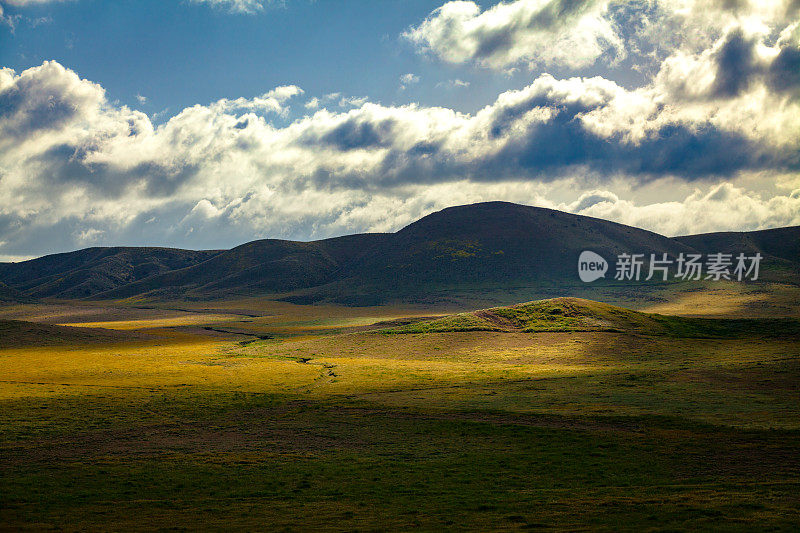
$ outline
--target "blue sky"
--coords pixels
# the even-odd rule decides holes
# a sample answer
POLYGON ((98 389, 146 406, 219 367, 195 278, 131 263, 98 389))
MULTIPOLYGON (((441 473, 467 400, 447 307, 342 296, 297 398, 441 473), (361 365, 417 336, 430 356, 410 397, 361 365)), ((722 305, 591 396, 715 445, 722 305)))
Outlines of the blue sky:
POLYGON ((746 230, 800 224, 800 4, 791 0, 712 2, 697 0, 570 0, 444 1, 176 0, 172 1, 0 0, 0 260, 13 260, 95 245, 156 245, 217 249, 264 237, 308 240, 364 231, 393 231, 434 210, 475 201, 504 200, 606 218, 671 235, 724 230, 746 230))
POLYGON ((444 65, 420 60, 413 46, 400 37, 403 32, 441 5, 441 1, 385 0, 373 2, 354 2, 295 0, 291 2, 267 4, 258 13, 231 12, 230 8, 182 1, 145 0, 114 2, 85 0, 69 2, 6 7, 7 16, 22 15, 13 33, 1 33, 0 64, 21 71, 51 59, 104 86, 110 99, 151 112, 177 111, 191 105, 230 98, 254 96, 276 86, 296 84, 310 94, 319 96, 337 92, 386 104, 416 102, 426 105, 443 105, 471 112, 490 102, 504 89, 524 86, 531 77, 526 73, 511 77, 490 71, 477 72, 468 65, 444 65), (436 89, 436 85, 454 79, 469 81, 472 90, 455 93, 436 89), (412 72, 421 79, 417 84, 400 91, 400 76, 412 72), (147 97, 146 105, 139 104, 136 95, 147 97))

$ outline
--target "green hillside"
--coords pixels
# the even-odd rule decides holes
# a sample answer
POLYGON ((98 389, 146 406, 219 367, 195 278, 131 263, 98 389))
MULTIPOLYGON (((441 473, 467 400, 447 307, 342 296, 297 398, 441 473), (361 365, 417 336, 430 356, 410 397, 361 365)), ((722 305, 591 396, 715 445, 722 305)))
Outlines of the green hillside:
POLYGON ((622 332, 641 335, 665 335, 683 337, 691 337, 782 336, 800 336, 800 321, 793 319, 714 319, 681 317, 644 313, 605 303, 577 298, 554 298, 451 315, 436 319, 385 329, 386 334, 480 331, 521 332, 586 331, 622 332))

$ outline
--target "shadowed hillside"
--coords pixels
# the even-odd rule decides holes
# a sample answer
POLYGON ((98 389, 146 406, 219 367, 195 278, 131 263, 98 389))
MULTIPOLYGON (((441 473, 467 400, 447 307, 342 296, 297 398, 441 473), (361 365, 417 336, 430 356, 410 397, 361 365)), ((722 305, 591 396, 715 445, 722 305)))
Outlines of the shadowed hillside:
POLYGON ((146 278, 199 263, 217 255, 220 251, 197 251, 163 248, 130 247, 92 248, 66 253, 50 255, 24 262, 0 264, 0 281, 29 296, 74 299, 89 297, 146 278))
POLYGON ((800 226, 789 227, 749 232, 722 232, 676 237, 675 240, 704 253, 729 253, 733 254, 744 253, 749 255, 760 253, 768 262, 772 270, 782 270, 787 279, 800 280, 800 226))
POLYGON ((20 292, 10 287, 5 284, 0 282, 0 303, 13 303, 25 301, 27 299, 20 292))
POLYGON ((362 234, 306 243, 280 240, 260 240, 245 244, 219 254, 204 262, 185 268, 161 274, 97 295, 102 298, 121 298, 143 295, 162 297, 208 298, 223 297, 229 294, 267 294, 320 285, 332 281, 352 257, 356 257, 375 246, 383 243, 385 236, 381 234, 362 234))
POLYGON ((675 257, 681 253, 762 253, 761 280, 797 283, 800 279, 800 228, 786 228, 746 233, 726 233, 668 238, 652 232, 604 220, 547 209, 502 202, 489 202, 445 209, 431 214, 393 234, 361 234, 310 242, 298 242, 272 239, 255 241, 224 251, 191 251, 160 248, 93 248, 11 264, 0 264, 0 279, 16 297, 88 299, 150 298, 155 299, 204 299, 267 295, 297 303, 328 301, 353 305, 370 305, 392 300, 413 300, 431 291, 447 291, 460 286, 477 291, 516 286, 578 287, 586 290, 609 283, 615 272, 611 263, 606 278, 592 285, 581 284, 576 271, 578 257, 583 250, 593 250, 612 263, 619 254, 626 253, 675 257))
POLYGON ((676 254, 691 251, 688 246, 651 232, 599 219, 571 214, 549 209, 532 207, 503 202, 490 202, 445 209, 427 216, 397 232, 377 254, 370 254, 354 266, 352 273, 363 280, 376 280, 400 285, 412 281, 417 283, 468 282, 495 282, 528 280, 576 280, 576 264, 581 251, 589 249, 610 258, 624 252, 676 254))
POLYGON ((127 342, 134 340, 140 340, 146 336, 133 332, 122 332, 99 328, 90 328, 54 325, 15 320, 0 320, 0 348, 10 348, 71 345, 69 346, 81 346, 102 343, 127 342))

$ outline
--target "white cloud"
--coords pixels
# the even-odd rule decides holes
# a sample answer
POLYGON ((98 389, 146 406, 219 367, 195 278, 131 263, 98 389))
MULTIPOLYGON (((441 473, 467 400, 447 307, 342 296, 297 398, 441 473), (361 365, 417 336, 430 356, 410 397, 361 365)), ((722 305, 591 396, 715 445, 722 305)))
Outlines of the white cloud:
POLYGON ((760 33, 774 38, 781 30, 798 21, 800 6, 795 0, 746 0, 724 1, 690 0, 590 0, 579 2, 567 0, 515 0, 498 3, 484 10, 474 1, 457 0, 444 3, 421 23, 409 29, 401 35, 418 49, 449 63, 471 63, 508 73, 515 73, 519 67, 540 68, 555 67, 577 69, 594 64, 599 60, 612 67, 622 59, 630 56, 633 67, 647 72, 653 67, 657 69, 661 60, 676 53, 695 54, 707 49, 732 27, 738 27, 748 34, 760 33))
POLYGON ((20 15, 4 15, 3 7, 0 4, 0 26, 6 26, 10 29, 12 33, 15 31, 17 24, 21 17, 20 15))
POLYGON ((152 242, 189 247, 217 247, 257 237, 314 238, 358 231, 392 230, 426 213, 449 205, 495 199, 570 209, 670 233, 758 227, 796 223, 798 197, 780 192, 765 197, 734 183, 743 172, 759 176, 754 186, 796 173, 800 131, 785 128, 800 117, 797 100, 772 97, 762 76, 745 93, 720 101, 701 99, 688 103, 658 83, 632 91, 600 77, 559 79, 543 74, 522 90, 508 91, 476 113, 468 114, 441 107, 386 106, 333 94, 319 97, 314 113, 277 127, 268 120, 302 91, 294 86, 279 87, 253 99, 233 99, 189 107, 156 127, 144 113, 110 103, 102 87, 51 61, 22 73, 0 69, 0 232, 4 241, 0 254, 19 255, 76 247, 91 237, 98 243, 152 242), (648 203, 632 195, 623 200, 602 186, 618 179, 656 189, 662 178, 694 185, 699 190, 673 202, 648 203), (575 203, 558 200, 555 191, 569 181, 573 194, 596 191, 575 203))
POLYGON ((465 81, 458 79, 452 79, 445 82, 440 82, 436 84, 436 88, 444 88, 449 90, 470 87, 470 82, 465 81))
POLYGON ((85 246, 97 242, 104 232, 95 228, 89 228, 81 230, 75 232, 74 237, 77 244, 81 246, 85 246))
POLYGON ((403 36, 422 51, 426 51, 443 60, 452 63, 475 62, 486 67, 505 70, 521 64, 545 66, 564 65, 575 68, 590 65, 605 54, 617 59, 624 55, 623 43, 606 15, 609 1, 590 0, 583 2, 560 0, 519 0, 498 4, 483 11, 475 2, 458 0, 446 3, 434 11, 421 24, 406 31, 403 36))
POLYGON ((665 202, 639 205, 629 200, 622 200, 609 191, 593 191, 585 193, 575 202, 568 204, 560 204, 557 208, 584 215, 607 219, 673 236, 720 231, 738 230, 742 231, 793 225, 800 225, 800 189, 788 195, 778 195, 765 199, 756 194, 750 193, 729 183, 722 183, 705 191, 698 189, 680 201, 665 202))
POLYGON ((341 96, 343 95, 339 92, 327 94, 321 97, 311 97, 304 105, 304 107, 309 110, 313 110, 325 107, 331 105, 346 108, 359 107, 368 101, 368 97, 341 96))
POLYGON ((408 73, 400 76, 400 90, 405 90, 411 85, 417 84, 420 80, 419 76, 412 73, 408 73))
POLYGON ((241 97, 234 99, 222 99, 211 105, 222 112, 229 112, 239 110, 244 110, 253 112, 272 113, 282 114, 286 112, 285 102, 293 97, 305 93, 302 89, 294 85, 278 87, 257 97, 249 99, 241 97))
POLYGON ((265 6, 272 2, 270 0, 189 0, 195 3, 204 3, 216 7, 223 8, 235 13, 253 14, 263 10, 265 6))

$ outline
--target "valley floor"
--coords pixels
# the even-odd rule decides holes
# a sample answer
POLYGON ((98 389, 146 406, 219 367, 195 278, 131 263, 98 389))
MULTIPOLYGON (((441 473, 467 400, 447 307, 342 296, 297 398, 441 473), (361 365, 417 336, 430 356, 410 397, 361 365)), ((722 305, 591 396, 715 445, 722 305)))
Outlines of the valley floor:
POLYGON ((7 307, 0 311, 0 320, 21 319, 43 325, 38 329, 20 329, 11 321, 0 338, 0 530, 224 530, 511 530, 544 528, 560 530, 796 530, 800 524, 800 338, 774 331, 719 338, 661 336, 608 331, 384 333, 380 329, 440 314, 441 310, 405 308, 332 308, 251 301, 198 305, 110 306, 60 303, 7 307), (68 324, 74 334, 66 336, 58 324, 68 324))

